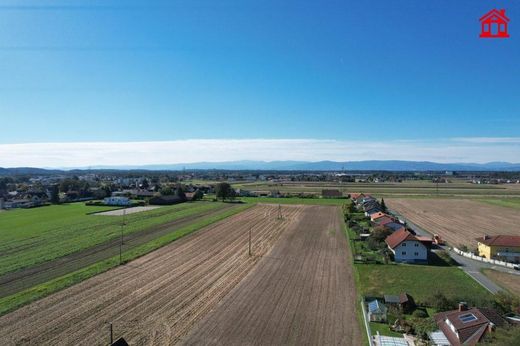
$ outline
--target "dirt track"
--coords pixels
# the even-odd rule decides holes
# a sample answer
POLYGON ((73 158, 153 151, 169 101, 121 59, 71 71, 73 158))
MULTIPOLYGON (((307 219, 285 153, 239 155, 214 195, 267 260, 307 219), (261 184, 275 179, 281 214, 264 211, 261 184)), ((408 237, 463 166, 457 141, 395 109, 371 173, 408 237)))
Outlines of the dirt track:
POLYGON ((432 233, 437 233, 452 246, 466 245, 471 248, 477 247, 475 238, 485 235, 496 235, 500 234, 513 235, 520 235, 520 213, 515 209, 489 205, 478 201, 459 199, 396 199, 384 198, 389 208, 398 212, 420 227, 432 233))
MULTIPOLYGON (((38 301, 0 318, 0 345, 28 344, 49 345, 102 345, 108 343, 108 320, 113 322, 115 337, 123 336, 132 345, 161 345, 177 343, 230 292, 243 280, 259 260, 261 265, 231 296, 242 296, 250 285, 258 287, 251 295, 251 300, 264 299, 265 310, 252 310, 253 315, 244 320, 251 323, 242 328, 251 331, 258 324, 264 325, 266 332, 272 335, 270 340, 285 340, 280 333, 294 337, 294 344, 298 341, 333 343, 348 340, 360 340, 354 311, 355 295, 350 269, 347 263, 347 244, 338 229, 337 209, 329 207, 282 206, 284 220, 276 219, 278 206, 262 205, 250 209, 181 239, 141 258, 38 301), (247 256, 247 242, 249 228, 252 232, 254 258, 247 256), (274 299, 279 299, 277 305, 285 308, 272 310, 279 316, 273 319, 268 314, 273 306, 274 299), (275 252, 261 259, 282 235, 275 252), (266 287, 260 284, 265 280, 270 284, 266 287)), ((237 308, 248 315, 247 306, 237 301, 237 308)), ((225 303, 229 305, 233 298, 225 303)), ((238 342, 230 336, 231 341, 238 342)))
POLYGON ((189 345, 288 345, 361 345, 360 329, 357 322, 355 311, 356 297, 351 265, 349 264, 348 247, 345 237, 342 232, 337 208, 313 206, 308 208, 298 226, 285 232, 269 254, 260 261, 255 268, 223 301, 216 309, 197 325, 183 343, 189 345))

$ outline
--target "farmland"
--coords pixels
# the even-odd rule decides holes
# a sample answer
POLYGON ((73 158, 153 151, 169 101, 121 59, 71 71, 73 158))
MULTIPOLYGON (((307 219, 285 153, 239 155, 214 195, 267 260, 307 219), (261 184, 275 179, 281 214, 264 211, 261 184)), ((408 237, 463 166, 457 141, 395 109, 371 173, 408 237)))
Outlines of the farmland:
POLYGON ((360 344, 361 337, 355 314, 356 296, 351 267, 347 251, 348 247, 338 215, 337 209, 328 207, 308 207, 298 227, 284 233, 271 252, 261 260, 255 268, 222 303, 197 325, 184 342, 189 345, 208 344, 222 345, 257 344, 273 345, 290 344, 328 345, 336 344, 360 344))
POLYGON ((471 248, 476 246, 475 238, 485 235, 496 235, 500 234, 519 235, 520 214, 515 209, 484 203, 479 201, 462 199, 389 199, 385 199, 388 206, 402 215, 418 226, 432 233, 437 233, 451 245, 456 246, 465 245, 471 248))
POLYGON ((502 287, 511 293, 520 297, 520 275, 506 273, 501 271, 497 271, 492 269, 483 269, 484 276, 485 275, 494 281, 502 287))
POLYGON ((344 193, 361 192, 375 195, 379 197, 417 197, 421 198, 428 197, 465 198, 505 198, 520 197, 520 184, 514 184, 495 185, 487 184, 471 184, 463 180, 453 179, 453 182, 437 184, 427 180, 417 181, 393 182, 378 183, 328 182, 293 182, 289 181, 279 182, 262 182, 240 183, 233 184, 233 186, 253 191, 278 191, 288 193, 293 193, 320 194, 322 189, 338 189, 344 193))
MULTIPOLYGON (((86 206, 82 203, 76 203, 23 210, 15 210, 0 214, 0 275, 26 268, 104 243, 120 236, 122 217, 111 217, 87 214, 114 208, 86 206)), ((127 235, 151 227, 169 222, 185 217, 220 208, 226 205, 219 203, 190 203, 160 208, 145 212, 128 215, 125 219, 124 235, 127 235)))
MULTIPOLYGON (((115 337, 124 336, 130 344, 169 344, 183 341, 183 337, 199 322, 212 324, 211 314, 204 318, 210 311, 235 301, 233 305, 244 317, 240 330, 246 333, 253 333, 258 325, 264 326, 264 331, 275 343, 289 337, 293 340, 353 340, 357 345, 361 334, 354 315, 355 293, 347 260, 347 248, 340 226, 338 209, 333 207, 305 206, 282 206, 283 219, 278 219, 278 205, 259 205, 234 216, 204 228, 142 257, 35 302, 0 318, 1 342, 6 345, 25 343, 52 344, 72 344, 78 341, 89 345, 104 344, 108 341, 108 328, 106 321, 113 321, 115 337), (252 230, 253 257, 247 255, 247 234, 252 230), (243 299, 256 303, 255 310, 249 310, 250 306, 243 299), (287 307, 294 309, 289 316, 284 312, 287 307), (275 305, 273 297, 284 299, 275 305), (277 316, 273 321, 270 311, 277 316)), ((227 336, 231 324, 223 325, 227 336)))

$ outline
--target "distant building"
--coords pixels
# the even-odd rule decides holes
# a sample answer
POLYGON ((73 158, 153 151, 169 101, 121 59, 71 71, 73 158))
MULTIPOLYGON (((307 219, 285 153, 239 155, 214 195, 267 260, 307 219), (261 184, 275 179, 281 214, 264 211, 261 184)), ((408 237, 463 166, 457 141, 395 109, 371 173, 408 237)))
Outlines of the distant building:
POLYGON ((499 235, 495 236, 487 236, 477 238, 478 250, 479 255, 488 259, 496 259, 514 263, 520 263, 520 236, 499 235))
POLYGON ((129 198, 125 197, 118 197, 114 196, 112 197, 108 197, 104 198, 103 202, 105 205, 122 206, 129 206, 131 203, 129 198))

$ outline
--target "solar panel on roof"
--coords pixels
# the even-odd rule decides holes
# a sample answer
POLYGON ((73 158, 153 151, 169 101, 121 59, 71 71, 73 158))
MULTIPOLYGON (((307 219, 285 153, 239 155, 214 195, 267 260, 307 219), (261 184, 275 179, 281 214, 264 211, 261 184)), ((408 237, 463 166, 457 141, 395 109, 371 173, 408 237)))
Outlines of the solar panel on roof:
POLYGON ((466 323, 477 320, 477 317, 474 315, 470 313, 468 314, 466 314, 459 316, 459 319, 464 323, 466 323))

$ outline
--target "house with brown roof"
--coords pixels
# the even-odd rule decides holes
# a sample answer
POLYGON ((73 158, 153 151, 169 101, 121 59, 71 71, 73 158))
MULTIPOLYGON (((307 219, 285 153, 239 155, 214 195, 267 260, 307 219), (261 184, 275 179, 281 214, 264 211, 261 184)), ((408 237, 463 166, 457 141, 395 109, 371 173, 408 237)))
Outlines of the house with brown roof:
POLYGON ((404 229, 395 232, 388 236, 385 240, 388 247, 394 255, 395 262, 412 263, 428 263, 429 248, 414 235, 409 230, 404 229))
POLYGON ((416 306, 412 296, 411 296, 405 292, 403 292, 398 295, 384 295, 384 300, 386 305, 390 306, 394 306, 396 307, 401 311, 405 313, 408 313, 414 310, 416 306))
POLYGON ((370 216, 370 220, 373 222, 379 218, 384 217, 388 217, 390 216, 383 212, 378 212, 368 215, 370 216))
POLYGON ((499 235, 495 236, 487 236, 487 235, 476 239, 478 246, 478 251, 479 255, 488 259, 495 259, 513 263, 520 263, 520 236, 499 235))
POLYGON ((506 322, 495 310, 486 308, 474 308, 468 309, 465 303, 460 303, 459 309, 445 312, 438 313, 434 317, 436 323, 440 330, 452 346, 466 345, 471 346, 476 345, 488 333, 494 330, 498 326, 504 326, 506 322))

